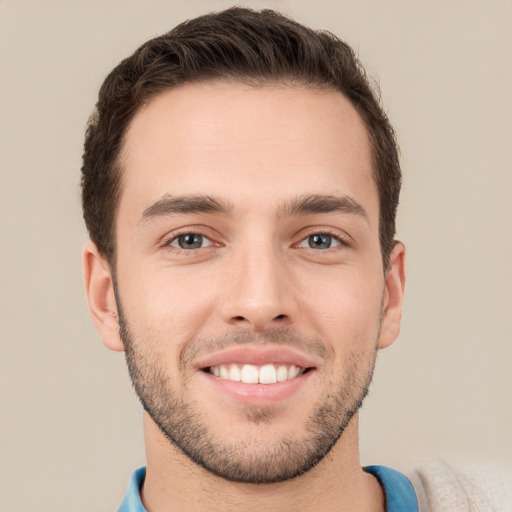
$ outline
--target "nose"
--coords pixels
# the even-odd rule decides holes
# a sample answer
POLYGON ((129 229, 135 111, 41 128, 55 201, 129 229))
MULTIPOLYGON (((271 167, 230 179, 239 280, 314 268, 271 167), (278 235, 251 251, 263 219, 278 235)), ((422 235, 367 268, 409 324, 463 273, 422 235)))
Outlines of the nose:
POLYGON ((226 273, 223 287, 224 291, 221 308, 221 312, 224 322, 242 328, 260 332, 270 329, 290 325, 294 318, 296 306, 292 295, 293 285, 289 269, 282 256, 269 249, 265 250, 244 251, 236 256, 229 264, 229 269, 226 273))

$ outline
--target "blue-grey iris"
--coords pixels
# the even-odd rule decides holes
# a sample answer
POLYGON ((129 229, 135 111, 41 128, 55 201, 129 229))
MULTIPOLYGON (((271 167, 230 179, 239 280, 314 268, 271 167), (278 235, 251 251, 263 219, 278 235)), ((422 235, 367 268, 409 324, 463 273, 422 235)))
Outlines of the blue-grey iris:
POLYGON ((203 236, 196 234, 185 234, 178 237, 178 243, 180 248, 185 249, 196 249, 202 247, 203 243, 203 236))
POLYGON ((308 237, 308 243, 310 248, 317 249, 327 249, 331 247, 332 241, 332 237, 328 235, 322 234, 316 234, 308 237))

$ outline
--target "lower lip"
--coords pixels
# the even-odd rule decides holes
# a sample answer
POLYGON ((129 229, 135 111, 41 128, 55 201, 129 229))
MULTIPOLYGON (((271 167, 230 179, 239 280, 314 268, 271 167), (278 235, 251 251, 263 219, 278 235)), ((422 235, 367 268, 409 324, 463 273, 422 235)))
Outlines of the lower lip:
POLYGON ((314 374, 316 370, 310 369, 310 370, 292 379, 286 381, 269 384, 250 384, 222 379, 206 372, 200 372, 201 377, 205 379, 207 383, 218 391, 242 403, 254 405, 267 405, 276 403, 298 392, 314 374))

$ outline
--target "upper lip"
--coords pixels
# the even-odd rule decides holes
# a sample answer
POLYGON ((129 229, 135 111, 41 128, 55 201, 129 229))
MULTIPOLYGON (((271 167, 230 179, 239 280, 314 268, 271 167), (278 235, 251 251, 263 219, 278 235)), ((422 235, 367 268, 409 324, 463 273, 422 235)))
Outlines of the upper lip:
POLYGON ((197 369, 203 370, 210 367, 231 364, 249 364, 257 366, 268 364, 285 364, 293 365, 304 368, 310 368, 318 366, 313 358, 298 353, 288 348, 276 346, 271 347, 267 346, 260 347, 244 345, 238 346, 226 349, 200 359, 197 364, 197 369))

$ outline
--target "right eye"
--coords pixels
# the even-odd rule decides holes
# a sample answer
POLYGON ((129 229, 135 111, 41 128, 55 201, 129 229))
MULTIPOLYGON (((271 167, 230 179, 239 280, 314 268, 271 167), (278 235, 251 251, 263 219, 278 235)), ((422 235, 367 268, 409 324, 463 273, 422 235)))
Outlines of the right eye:
POLYGON ((172 239, 168 245, 179 249, 186 250, 193 250, 198 249, 212 245, 212 243, 206 236, 196 233, 185 233, 179 235, 172 239))

